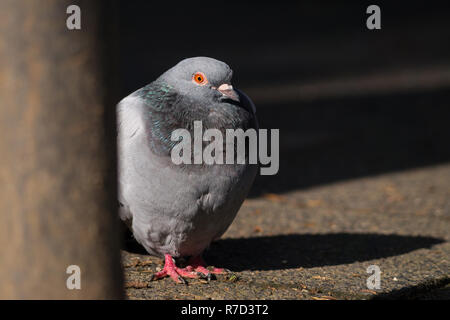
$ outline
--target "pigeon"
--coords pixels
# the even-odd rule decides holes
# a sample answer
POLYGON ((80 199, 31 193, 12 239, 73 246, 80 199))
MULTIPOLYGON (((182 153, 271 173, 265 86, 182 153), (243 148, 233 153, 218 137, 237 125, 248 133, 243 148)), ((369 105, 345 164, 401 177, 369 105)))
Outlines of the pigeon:
POLYGON ((232 69, 225 63, 209 57, 194 57, 183 60, 165 72, 157 79, 121 100, 116 107, 117 123, 118 185, 119 216, 129 227, 136 241, 142 245, 150 255, 164 258, 164 268, 153 275, 153 280, 169 277, 178 283, 187 283, 184 278, 202 278, 211 279, 211 274, 221 274, 229 271, 221 268, 208 268, 201 255, 211 243, 223 235, 235 218, 254 181, 259 164, 246 163, 176 164, 172 161, 171 152, 178 142, 172 140, 172 132, 177 129, 185 129, 194 136, 194 121, 200 121, 204 129, 216 129, 223 133, 228 129, 258 129, 255 106, 249 97, 241 91, 232 87, 232 69), (177 267, 179 261, 187 261, 187 266, 177 267))

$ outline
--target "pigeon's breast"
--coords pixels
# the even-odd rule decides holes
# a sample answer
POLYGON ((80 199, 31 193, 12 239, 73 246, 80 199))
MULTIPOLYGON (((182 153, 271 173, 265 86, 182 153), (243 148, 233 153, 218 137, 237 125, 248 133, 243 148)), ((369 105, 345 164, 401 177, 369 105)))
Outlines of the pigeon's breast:
POLYGON ((210 165, 198 170, 176 170, 169 166, 152 172, 151 176, 147 177, 147 186, 138 190, 134 188, 134 199, 140 193, 136 202, 140 203, 135 209, 131 208, 133 216, 133 231, 137 240, 151 253, 158 255, 168 253, 174 256, 187 256, 199 254, 214 240, 219 238, 228 228, 234 219, 253 182, 256 172, 256 165, 210 165))
POLYGON ((196 197, 196 201, 195 210, 190 217, 191 225, 185 231, 186 233, 180 239, 178 251, 181 256, 190 255, 194 255, 200 253, 214 240, 219 238, 228 228, 234 219, 252 184, 255 173, 254 166, 242 165, 239 167, 229 166, 225 169, 223 165, 216 165, 210 167, 208 171, 197 180, 198 185, 202 190, 196 197))

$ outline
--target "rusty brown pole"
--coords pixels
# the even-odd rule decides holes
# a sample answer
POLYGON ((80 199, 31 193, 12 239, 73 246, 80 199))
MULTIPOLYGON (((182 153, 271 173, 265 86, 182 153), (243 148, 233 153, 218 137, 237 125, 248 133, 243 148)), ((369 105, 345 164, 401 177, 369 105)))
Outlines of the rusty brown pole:
POLYGON ((0 4, 0 298, 5 299, 114 299, 123 297, 123 282, 120 264, 119 238, 116 215, 114 108, 114 93, 110 95, 108 81, 112 55, 104 46, 109 34, 105 28, 109 23, 108 1, 26 0, 28 1, 2 0, 0 4), (66 9, 73 3, 81 8, 81 30, 69 30, 66 25, 66 9), (80 289, 67 287, 67 279, 75 272, 65 273, 71 264, 80 267, 80 289))

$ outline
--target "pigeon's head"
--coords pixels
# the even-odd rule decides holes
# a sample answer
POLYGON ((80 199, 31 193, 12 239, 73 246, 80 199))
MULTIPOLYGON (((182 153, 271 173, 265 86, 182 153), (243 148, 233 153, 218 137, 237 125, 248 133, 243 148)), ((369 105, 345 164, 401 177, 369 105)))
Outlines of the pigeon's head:
POLYGON ((206 57, 196 57, 183 60, 173 67, 164 73, 161 77, 165 82, 187 97, 192 101, 209 103, 214 102, 239 102, 239 95, 233 89, 231 82, 233 72, 229 66, 225 63, 215 59, 206 57))

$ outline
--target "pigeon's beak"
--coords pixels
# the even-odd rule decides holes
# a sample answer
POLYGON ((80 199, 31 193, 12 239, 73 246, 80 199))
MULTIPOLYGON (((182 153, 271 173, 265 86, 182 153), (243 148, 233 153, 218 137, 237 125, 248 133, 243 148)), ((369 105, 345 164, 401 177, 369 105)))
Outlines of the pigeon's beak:
POLYGON ((240 101, 239 96, 235 90, 233 90, 233 88, 231 85, 227 84, 221 84, 217 89, 218 91, 222 93, 222 94, 226 99, 230 99, 235 101, 238 102, 240 101))

